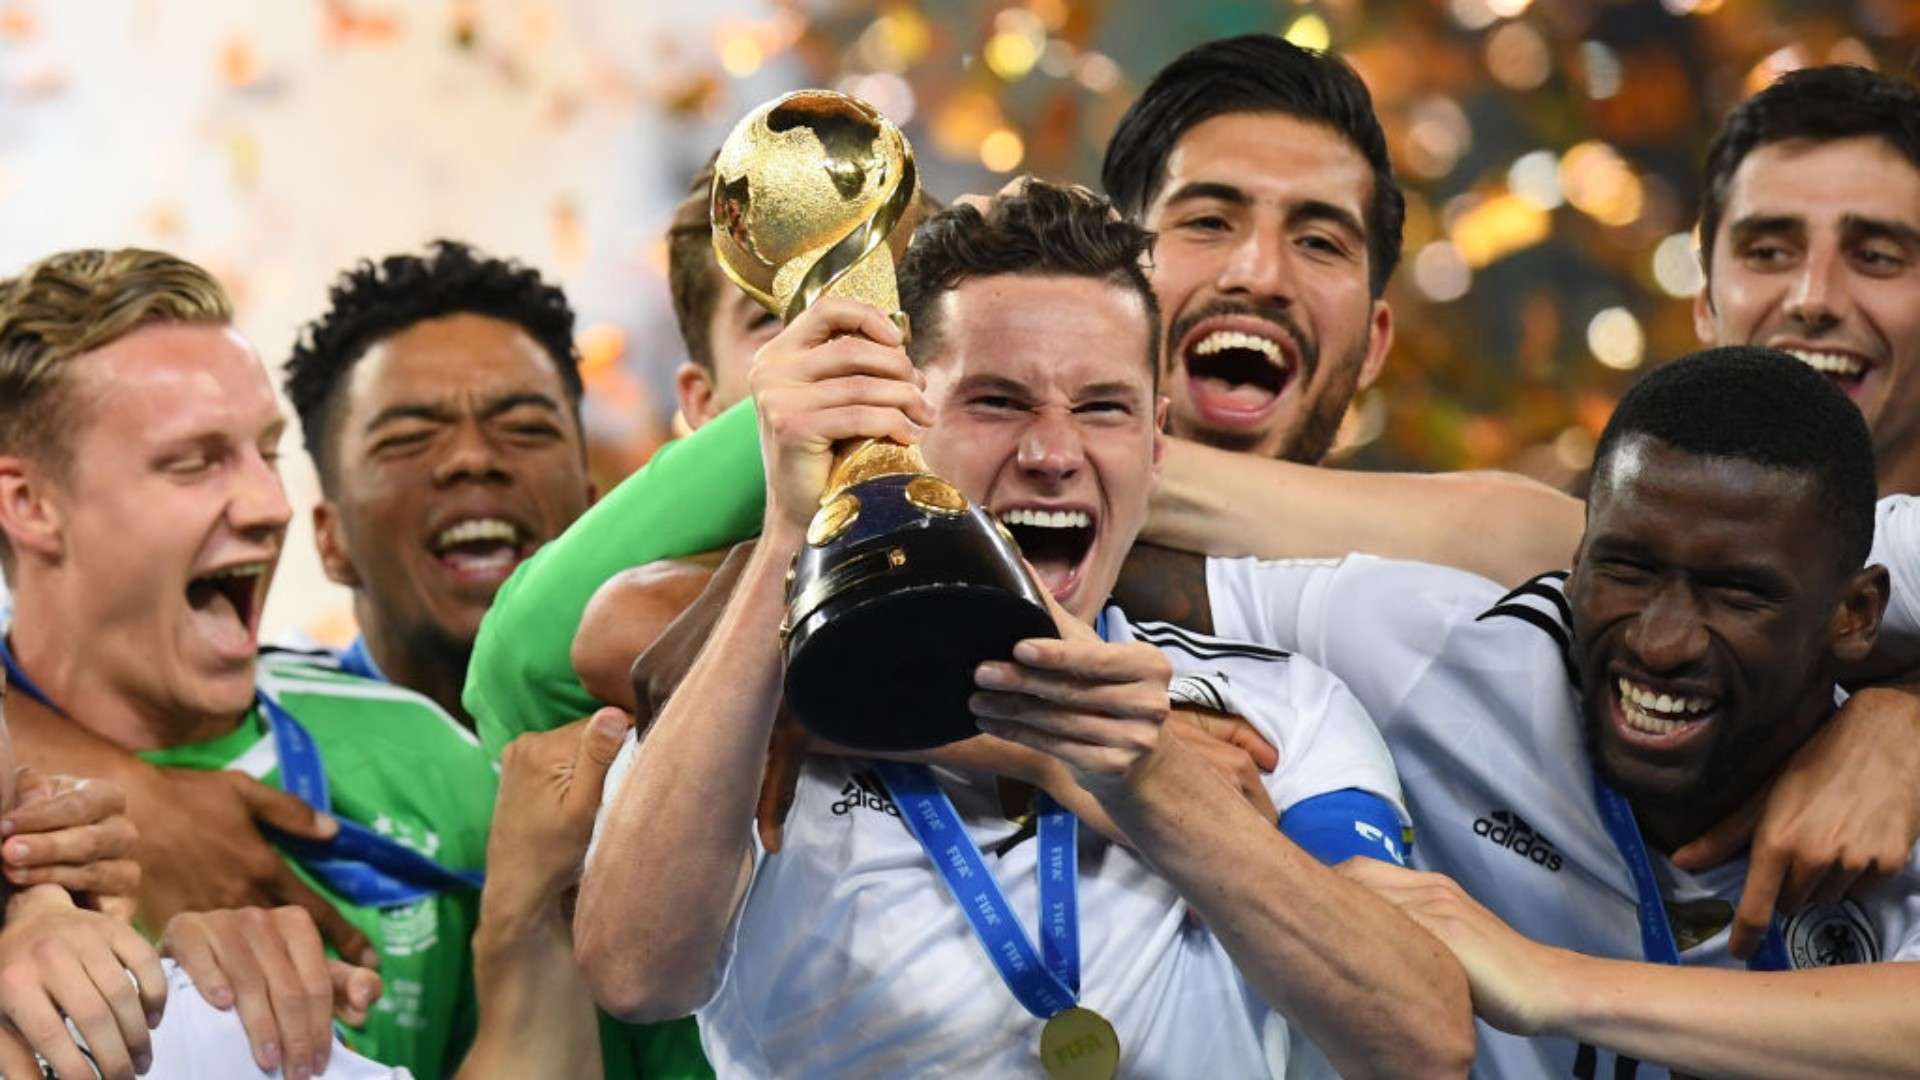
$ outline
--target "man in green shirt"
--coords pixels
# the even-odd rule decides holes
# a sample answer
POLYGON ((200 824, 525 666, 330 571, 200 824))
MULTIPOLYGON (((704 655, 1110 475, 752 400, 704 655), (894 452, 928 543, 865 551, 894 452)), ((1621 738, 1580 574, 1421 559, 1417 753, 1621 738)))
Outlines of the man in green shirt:
MULTIPOLYGON (((352 589, 361 636, 337 658, 339 670, 420 691, 465 721, 458 700, 477 628, 500 583, 517 563, 566 527, 592 501, 579 412, 583 389, 573 342, 574 314, 564 293, 529 266, 491 257, 460 242, 440 241, 422 255, 394 254, 343 273, 331 291, 329 307, 304 330, 287 366, 286 385, 324 493, 313 515, 317 547, 330 578, 352 589)), ((701 1077, 709 1075, 692 1021, 647 1026, 604 1024, 604 1066, 607 1077, 701 1077)), ((496 760, 507 750, 504 739, 486 748, 496 760)), ((547 899, 558 926, 559 891, 547 899)), ((581 987, 580 1008, 592 1009, 581 987)))
MULTIPOLYGON (((512 1046, 541 1048, 543 1036, 593 1050, 591 1032, 516 1006, 509 993, 555 965, 511 934, 553 873, 536 829, 502 830, 514 844, 487 846, 498 774, 474 738, 425 697, 280 657, 258 658, 256 628, 291 515, 275 464, 285 424, 263 365, 231 324, 231 302, 205 270, 160 252, 70 251, 41 261, 0 286, 0 561, 14 590, 15 610, 3 658, 16 693, 11 718, 70 732, 83 766, 138 754, 184 769, 232 770, 284 786, 312 807, 315 826, 279 839, 294 874, 333 903, 372 942, 373 954, 349 958, 380 965, 388 990, 373 1015, 347 1037, 354 1048, 425 1078, 450 1075, 473 1038, 478 1010, 494 999, 517 1023, 496 1023, 468 1062, 480 1076, 512 1046), (477 887, 483 859, 496 871, 484 895, 477 887), (500 932, 474 934, 491 917, 500 932)), ((289 1078, 310 1076, 314 1049, 289 1031, 276 1051, 289 1078)), ((527 798, 527 820, 550 820, 546 805, 527 798)), ((508 778, 548 766, 538 754, 508 778)), ((145 812, 192 813, 190 807, 155 804, 145 812)), ((589 1017, 578 1000, 557 1003, 589 1017)))

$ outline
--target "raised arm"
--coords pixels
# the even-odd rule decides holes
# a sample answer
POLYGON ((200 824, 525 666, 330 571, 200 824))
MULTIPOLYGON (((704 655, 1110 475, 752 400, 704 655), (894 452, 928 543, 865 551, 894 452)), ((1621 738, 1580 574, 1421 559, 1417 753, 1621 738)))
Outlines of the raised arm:
POLYGON ((589 858, 575 923, 576 955, 601 1006, 626 1019, 657 1020, 686 1015, 707 1000, 715 987, 724 938, 748 885, 752 863, 751 830, 780 689, 779 623, 782 618, 785 570, 800 546, 825 480, 836 440, 885 434, 911 443, 931 417, 893 325, 873 308, 830 298, 815 305, 767 345, 752 377, 768 459, 769 496, 762 537, 709 640, 641 744, 602 813, 599 836, 589 858))
POLYGON ((521 565, 497 593, 476 641, 463 700, 489 753, 497 758, 511 738, 523 732, 549 730, 591 713, 600 703, 582 687, 572 665, 571 646, 576 628, 596 591, 619 572, 660 560, 708 551, 751 536, 759 524, 765 495, 753 409, 743 402, 690 436, 660 449, 646 466, 625 480, 558 537, 521 565))
POLYGON ((1207 555, 1269 558, 1338 557, 1354 551, 1452 566, 1513 586, 1537 574, 1566 567, 1580 538, 1584 520, 1583 503, 1540 483, 1514 474, 1487 472, 1439 474, 1372 473, 1316 467, 1225 451, 1170 438, 1163 476, 1142 538, 1152 543, 1207 555))

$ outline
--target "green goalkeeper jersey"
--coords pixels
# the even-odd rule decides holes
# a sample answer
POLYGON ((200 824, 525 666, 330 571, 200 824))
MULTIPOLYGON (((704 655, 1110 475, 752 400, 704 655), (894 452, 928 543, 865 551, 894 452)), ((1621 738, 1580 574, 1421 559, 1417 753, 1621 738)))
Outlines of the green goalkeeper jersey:
MULTIPOLYGON (((268 652, 259 661, 258 683, 308 730, 323 762, 335 816, 359 823, 456 871, 481 870, 498 782, 497 771, 473 736, 426 698, 406 690, 316 666, 296 654, 268 652)), ((387 1064, 404 1066, 424 1080, 450 1075, 473 1039, 476 1009, 470 942, 478 917, 479 893, 468 888, 446 891, 386 909, 357 905, 293 864, 296 873, 369 938, 380 955, 384 991, 363 1026, 343 1029, 344 1041, 355 1051, 387 1064)), ((275 787, 280 784, 278 753, 258 706, 230 733, 201 743, 142 753, 154 765, 205 770, 235 769, 275 787)))
MULTIPOLYGON (((736 405, 689 437, 661 448, 647 465, 619 485, 564 532, 521 565, 498 592, 483 624, 470 662, 463 701, 489 754, 497 759, 508 742, 521 733, 554 729, 592 712, 602 704, 585 691, 571 666, 570 645, 588 602, 601 585, 621 571, 655 561, 705 552, 758 534, 764 505, 764 484, 756 419, 750 399, 736 405)), ((711 1076, 692 1018, 661 1025, 620 1025, 602 1018, 608 1077, 642 1076, 655 1080, 693 1080, 711 1076)))

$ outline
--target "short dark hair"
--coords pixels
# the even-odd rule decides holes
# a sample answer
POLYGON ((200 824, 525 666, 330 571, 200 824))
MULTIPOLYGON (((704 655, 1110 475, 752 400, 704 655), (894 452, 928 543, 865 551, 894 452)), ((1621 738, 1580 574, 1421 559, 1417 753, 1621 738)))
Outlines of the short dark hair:
POLYGON ((676 207, 667 232, 668 281, 672 306, 689 359, 711 373, 714 369, 710 336, 712 316, 722 290, 730 285, 719 266, 713 249, 710 219, 711 191, 715 153, 692 179, 680 203, 676 207))
POLYGON ((1205 43, 1184 53, 1160 71, 1126 112, 1108 145, 1102 169, 1102 184, 1118 209, 1139 221, 1165 182, 1167 160, 1178 141, 1192 128, 1217 116, 1236 113, 1280 113, 1328 126, 1351 142, 1372 168, 1373 186, 1366 212, 1370 288, 1378 299, 1399 260, 1405 214, 1405 197, 1393 174, 1386 139, 1364 82, 1346 62, 1330 53, 1305 49, 1271 34, 1252 34, 1205 43))
POLYGON ((1153 243, 1153 234, 1120 218, 1106 200, 1083 189, 1030 180, 1019 193, 994 199, 985 215, 972 206, 957 206, 931 217, 919 227, 897 271, 901 306, 913 335, 908 350, 916 366, 923 365, 936 353, 941 330, 937 316, 937 298, 969 279, 1006 274, 1086 277, 1105 281, 1140 296, 1147 321, 1145 358, 1157 390, 1161 333, 1158 303, 1141 267, 1153 243))
POLYGON ((1593 488, 1597 493, 1612 469, 1613 451, 1628 437, 1643 436, 1685 453, 1745 462, 1812 475, 1834 534, 1832 552, 1838 566, 1848 571, 1860 568, 1868 557, 1875 526, 1877 484, 1871 438, 1859 408, 1826 377, 1784 352, 1753 346, 1730 346, 1699 351, 1652 371, 1621 398, 1596 445, 1593 488))
POLYGON ((561 289, 543 280, 537 271, 514 261, 490 257, 459 241, 439 240, 429 245, 427 256, 389 255, 377 264, 366 260, 342 274, 330 289, 328 310, 302 330, 286 366, 284 387, 301 421, 304 442, 325 487, 332 484, 331 427, 341 385, 364 353, 381 340, 421 322, 453 314, 478 314, 517 324, 552 357, 577 419, 583 389, 574 337, 575 315, 561 289))
POLYGON ((1798 138, 1828 141, 1864 136, 1881 136, 1920 169, 1920 90, 1912 84, 1853 65, 1832 65, 1791 71, 1732 110, 1711 143, 1707 155, 1707 178, 1700 209, 1700 244, 1703 265, 1710 273, 1714 241, 1734 174, 1746 156, 1766 144, 1798 138))

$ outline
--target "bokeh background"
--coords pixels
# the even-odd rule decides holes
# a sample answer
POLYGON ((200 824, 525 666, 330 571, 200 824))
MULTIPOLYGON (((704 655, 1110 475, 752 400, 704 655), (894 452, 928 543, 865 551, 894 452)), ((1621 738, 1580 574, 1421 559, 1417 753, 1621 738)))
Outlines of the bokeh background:
MULTIPOLYGON (((277 372, 300 326, 321 310, 330 278, 353 261, 456 236, 534 264, 565 285, 580 313, 594 467, 604 487, 641 464, 666 434, 670 372, 683 356, 666 298, 664 227, 686 180, 744 110, 789 88, 826 84, 864 96, 906 127, 936 195, 992 190, 1023 171, 1095 185, 1104 140, 1144 81, 1179 51, 1211 37, 1262 30, 1344 54, 1370 85, 1410 199, 1404 261, 1390 292, 1400 333, 1384 379, 1348 416, 1340 455, 1353 468, 1504 468, 1570 484, 1586 465, 1594 437, 1634 369, 1692 348, 1691 299, 1700 282, 1690 230, 1706 141, 1726 109, 1786 69, 1841 60, 1913 76, 1920 55, 1920 0, 796 0, 192 0, 0 0, 0 274, 62 247, 139 244, 165 247, 214 268, 235 292, 242 326, 277 372)), ((267 613, 266 635, 342 640, 352 632, 345 594, 320 577, 305 513, 316 495, 310 464, 289 444, 288 483, 300 514, 267 613)))

